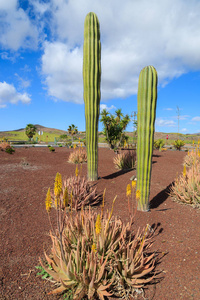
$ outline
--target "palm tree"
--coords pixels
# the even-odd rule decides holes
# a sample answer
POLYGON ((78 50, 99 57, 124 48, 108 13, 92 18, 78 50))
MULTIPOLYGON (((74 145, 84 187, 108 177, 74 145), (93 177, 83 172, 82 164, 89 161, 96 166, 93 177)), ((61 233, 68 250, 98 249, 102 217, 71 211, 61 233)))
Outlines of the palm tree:
POLYGON ((33 137, 36 133, 37 127, 32 124, 27 124, 26 128, 25 129, 25 133, 29 139, 30 141, 32 137, 33 139, 33 137))
POLYGON ((125 130, 127 126, 130 121, 130 118, 128 114, 127 113, 124 117, 123 115, 122 113, 123 119, 121 119, 120 124, 121 128, 120 135, 120 139, 118 145, 118 146, 122 143, 122 139, 123 140, 125 136, 124 134, 124 130, 125 130))
POLYGON ((118 109, 115 111, 117 124, 120 123, 121 119, 121 117, 123 117, 122 109, 118 109))
POLYGON ((73 124, 68 127, 68 132, 70 136, 71 134, 72 142, 73 144, 73 136, 78 133, 78 129, 77 126, 76 126, 73 124))

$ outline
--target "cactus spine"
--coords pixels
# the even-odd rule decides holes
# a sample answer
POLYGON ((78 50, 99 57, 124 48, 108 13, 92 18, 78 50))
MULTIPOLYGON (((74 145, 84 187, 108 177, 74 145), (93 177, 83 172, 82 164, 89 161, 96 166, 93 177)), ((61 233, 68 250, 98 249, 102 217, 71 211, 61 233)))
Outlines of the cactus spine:
POLYGON ((88 180, 93 181, 98 180, 98 126, 99 116, 100 94, 101 70, 101 53, 100 32, 100 28, 98 19, 95 13, 91 12, 85 17, 84 30, 84 35, 83 58, 83 73, 84 95, 85 109, 86 131, 87 162, 88 176, 88 180))
POLYGON ((138 114, 137 118, 138 124, 137 154, 137 190, 139 195, 138 200, 138 210, 145 211, 149 211, 149 205, 150 183, 151 179, 152 159, 153 150, 154 134, 154 128, 156 111, 157 93, 157 74, 156 69, 152 66, 144 67, 140 73, 138 87, 138 114))

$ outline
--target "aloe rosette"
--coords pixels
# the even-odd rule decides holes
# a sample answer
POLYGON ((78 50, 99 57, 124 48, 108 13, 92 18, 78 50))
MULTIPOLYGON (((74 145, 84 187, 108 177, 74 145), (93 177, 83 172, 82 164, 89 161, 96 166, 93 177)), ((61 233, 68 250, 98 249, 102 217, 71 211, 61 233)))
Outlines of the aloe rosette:
POLYGON ((137 152, 137 191, 139 195, 138 204, 138 210, 145 211, 149 211, 149 205, 150 183, 151 179, 152 159, 154 140, 154 128, 156 112, 157 94, 157 74, 156 69, 152 66, 144 67, 140 73, 138 87, 138 113, 137 117, 138 123, 138 129, 137 152))
POLYGON ((100 31, 100 27, 98 19, 95 13, 91 12, 85 17, 84 30, 84 35, 83 58, 83 73, 84 95, 85 109, 86 131, 87 162, 88 174, 88 181, 94 181, 98 179, 98 129, 100 98, 101 67, 101 54, 100 31))

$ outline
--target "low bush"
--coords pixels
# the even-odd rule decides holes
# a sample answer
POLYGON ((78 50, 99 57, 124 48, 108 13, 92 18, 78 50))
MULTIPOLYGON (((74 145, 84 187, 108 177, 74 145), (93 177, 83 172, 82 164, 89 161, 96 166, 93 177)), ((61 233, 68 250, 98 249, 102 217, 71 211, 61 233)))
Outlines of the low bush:
POLYGON ((197 161, 195 165, 194 163, 190 168, 187 169, 184 165, 183 174, 175 180, 175 184, 172 187, 170 193, 171 197, 173 197, 175 201, 179 202, 180 203, 192 205, 193 207, 197 207, 200 208, 200 163, 198 162, 197 164, 197 161))
POLYGON ((130 169, 135 168, 136 164, 136 152, 134 151, 128 150, 130 151, 124 151, 116 155, 113 160, 114 164, 116 168, 121 170, 124 169, 130 169))
POLYGON ((83 163, 87 162, 87 153, 85 148, 78 147, 78 149, 74 149, 73 152, 70 153, 69 157, 68 162, 73 163, 83 163))
POLYGON ((173 145, 175 149, 180 151, 183 146, 185 145, 184 141, 180 140, 175 140, 173 144, 173 145))
POLYGON ((7 153, 11 154, 16 151, 15 150, 7 141, 6 141, 4 141, 0 143, 0 149, 1 151, 5 151, 7 153))
POLYGON ((188 151, 188 155, 185 156, 184 161, 184 165, 188 166, 186 167, 191 167, 192 165, 196 165, 195 164, 200 162, 200 152, 198 148, 194 149, 196 150, 188 151))
POLYGON ((7 147, 10 147, 10 144, 6 141, 4 141, 0 143, 0 148, 2 151, 6 150, 7 147))
POLYGON ((55 152, 55 147, 54 149, 51 145, 49 148, 50 152, 55 152))
POLYGON ((161 150, 165 144, 164 140, 162 139, 157 139, 159 140, 155 140, 154 143, 154 148, 161 151, 161 150))
POLYGON ((6 153, 11 154, 15 152, 15 149, 12 147, 10 146, 6 148, 5 151, 6 153))

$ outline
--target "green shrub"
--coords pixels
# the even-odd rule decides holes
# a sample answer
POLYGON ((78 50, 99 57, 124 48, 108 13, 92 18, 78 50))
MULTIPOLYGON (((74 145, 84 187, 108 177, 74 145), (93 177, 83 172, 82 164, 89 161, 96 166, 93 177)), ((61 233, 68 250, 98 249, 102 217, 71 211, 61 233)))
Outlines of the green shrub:
POLYGON ((175 148, 175 149, 180 151, 183 146, 185 145, 184 141, 180 140, 175 140, 173 144, 173 145, 175 148))
POLYGON ((73 147, 71 140, 70 142, 66 142, 65 145, 66 147, 71 148, 73 147))
POLYGON ((7 153, 11 154, 16 151, 15 150, 13 147, 12 147, 10 146, 6 148, 5 151, 7 153))
POLYGON ((51 145, 49 148, 49 149, 51 152, 55 152, 55 147, 54 149, 51 145))
POLYGON ((155 140, 154 143, 154 148, 161 151, 161 150, 165 144, 164 140, 162 139, 157 139, 159 140, 155 140))

